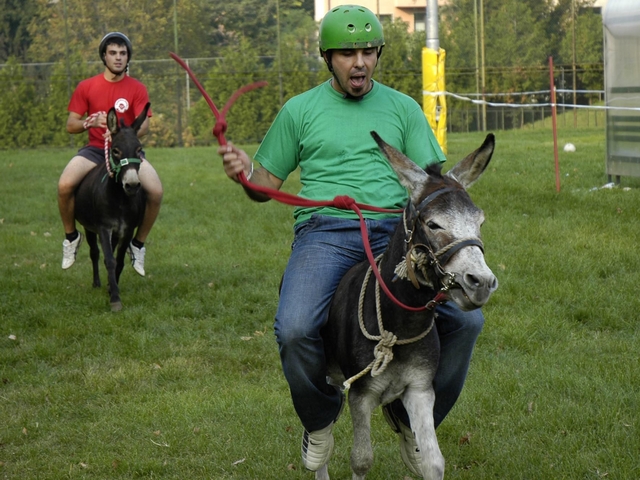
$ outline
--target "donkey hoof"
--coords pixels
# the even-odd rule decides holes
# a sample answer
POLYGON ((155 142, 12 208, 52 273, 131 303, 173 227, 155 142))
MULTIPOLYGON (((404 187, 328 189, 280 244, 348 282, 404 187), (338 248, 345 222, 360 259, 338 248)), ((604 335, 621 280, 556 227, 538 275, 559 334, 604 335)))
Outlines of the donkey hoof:
POLYGON ((120 301, 116 301, 118 302, 112 302, 110 303, 111 307, 111 311, 114 312, 121 311, 122 309, 122 302, 120 301))

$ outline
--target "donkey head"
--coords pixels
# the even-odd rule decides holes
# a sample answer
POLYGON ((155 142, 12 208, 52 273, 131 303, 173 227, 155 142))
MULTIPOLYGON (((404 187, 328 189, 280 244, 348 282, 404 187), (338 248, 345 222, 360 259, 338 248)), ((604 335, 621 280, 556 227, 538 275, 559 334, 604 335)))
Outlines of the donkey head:
POLYGON ((494 148, 494 136, 490 133, 479 148, 457 164, 445 175, 440 174, 440 165, 430 166, 424 171, 398 150, 384 142, 375 132, 370 132, 402 183, 410 192, 410 200, 404 215, 407 270, 416 269, 408 276, 417 288, 420 283, 438 288, 436 283, 448 290, 449 298, 457 303, 463 310, 471 310, 483 306, 498 286, 498 281, 485 262, 483 247, 480 237, 480 230, 485 214, 472 201, 465 189, 478 179, 490 161, 494 148))
POLYGON ((119 124, 115 108, 111 108, 107 115, 107 125, 111 135, 112 144, 110 154, 110 160, 111 170, 114 174, 115 181, 120 182, 126 194, 130 196, 136 195, 140 188, 140 181, 138 175, 141 159, 142 144, 138 138, 137 133, 146 118, 150 103, 147 103, 143 110, 131 126, 125 126, 123 120, 121 125, 119 124))

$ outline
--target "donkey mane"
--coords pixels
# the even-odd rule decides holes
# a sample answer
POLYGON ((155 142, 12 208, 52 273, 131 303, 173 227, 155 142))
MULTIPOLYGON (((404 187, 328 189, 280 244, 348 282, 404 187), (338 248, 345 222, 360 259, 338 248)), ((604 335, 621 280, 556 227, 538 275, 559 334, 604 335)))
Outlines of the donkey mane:
POLYGON ((442 172, 442 163, 438 162, 431 164, 427 166, 426 170, 427 174, 435 178, 441 178, 443 177, 442 172))

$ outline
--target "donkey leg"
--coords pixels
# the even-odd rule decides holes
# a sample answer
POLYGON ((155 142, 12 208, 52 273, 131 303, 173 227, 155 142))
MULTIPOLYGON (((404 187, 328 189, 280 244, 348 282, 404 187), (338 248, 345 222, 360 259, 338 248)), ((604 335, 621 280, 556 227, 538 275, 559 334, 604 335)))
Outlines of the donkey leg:
POLYGON ((116 274, 116 260, 113 253, 111 243, 111 232, 106 229, 101 229, 99 236, 103 251, 105 267, 106 267, 108 275, 108 284, 109 288, 111 311, 118 311, 122 309, 122 306, 116 274))
POLYGON ((435 400, 435 394, 432 387, 430 387, 425 390, 413 389, 410 388, 405 391, 402 400, 409 416, 412 429, 415 435, 416 440, 422 459, 421 471, 423 479, 430 480, 441 480, 444 476, 444 459, 439 448, 435 430, 435 426, 433 416, 433 407, 435 400))
POLYGON ((330 480, 330 478, 328 472, 328 463, 315 472, 315 480, 330 480))
POLYGON ((89 231, 85 229, 85 234, 88 244, 90 248, 90 257, 92 262, 93 274, 93 287, 97 288, 101 286, 101 283, 99 275, 99 265, 100 251, 98 246, 97 237, 96 233, 89 231))
POLYGON ((359 392, 353 388, 349 393, 349 406, 352 418, 354 441, 353 448, 351 454, 351 466, 353 473, 352 480, 364 480, 367 473, 373 465, 374 457, 371 442, 371 416, 373 411, 380 403, 378 397, 370 392, 359 392))
POLYGON ((117 251, 114 246, 114 252, 117 252, 116 257, 116 268, 115 272, 116 276, 116 280, 119 284, 119 280, 124 267, 124 263, 127 250, 132 238, 132 235, 126 235, 118 242, 117 251))

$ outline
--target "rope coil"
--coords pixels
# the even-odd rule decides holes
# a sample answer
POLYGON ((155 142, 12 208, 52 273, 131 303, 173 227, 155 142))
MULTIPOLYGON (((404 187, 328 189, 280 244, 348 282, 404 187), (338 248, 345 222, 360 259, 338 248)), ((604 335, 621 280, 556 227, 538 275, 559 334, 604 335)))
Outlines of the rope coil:
MULTIPOLYGON (((360 329, 363 335, 369 340, 378 342, 374 348, 374 359, 364 370, 348 379, 343 384, 344 390, 348 391, 354 382, 370 372, 372 377, 382 374, 393 359, 393 347, 396 345, 406 345, 419 341, 428 335, 431 331, 435 322, 435 313, 432 317, 431 322, 427 329, 418 335, 407 339, 398 340, 397 336, 384 328, 381 310, 380 282, 376 279, 375 288, 375 302, 378 327, 381 335, 373 335, 369 333, 364 323, 364 311, 363 311, 366 289, 371 277, 372 272, 375 272, 370 264, 364 279, 360 293, 358 305, 358 318, 360 329)), ((438 302, 438 295, 430 304, 434 302, 428 309, 434 309, 438 302)), ((374 262, 377 266, 383 255, 379 255, 374 262)))

